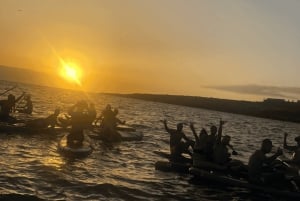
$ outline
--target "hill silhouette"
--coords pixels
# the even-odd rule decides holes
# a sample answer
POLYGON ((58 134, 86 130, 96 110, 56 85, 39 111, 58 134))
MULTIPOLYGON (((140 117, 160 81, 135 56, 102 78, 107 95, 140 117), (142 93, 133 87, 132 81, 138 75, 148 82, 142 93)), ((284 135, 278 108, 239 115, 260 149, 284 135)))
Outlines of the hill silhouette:
POLYGON ((206 109, 238 114, 248 115, 258 117, 273 119, 278 120, 295 122, 300 123, 300 102, 288 102, 282 99, 274 99, 270 98, 260 102, 243 101, 222 99, 201 97, 190 96, 170 95, 141 94, 111 94, 113 95, 144 100, 172 104, 193 107, 206 109))

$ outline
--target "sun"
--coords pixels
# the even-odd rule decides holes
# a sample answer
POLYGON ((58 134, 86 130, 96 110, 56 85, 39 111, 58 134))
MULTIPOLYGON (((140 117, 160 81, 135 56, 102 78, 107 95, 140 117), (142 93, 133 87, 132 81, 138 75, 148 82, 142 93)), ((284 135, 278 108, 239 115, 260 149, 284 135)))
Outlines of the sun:
POLYGON ((74 82, 79 85, 81 85, 81 80, 80 82, 81 76, 81 71, 78 65, 74 63, 70 62, 64 62, 64 61, 60 63, 62 63, 61 76, 67 80, 73 82, 74 82))
POLYGON ((75 68, 68 65, 67 65, 63 68, 65 69, 65 73, 66 77, 70 78, 74 80, 77 80, 78 79, 76 70, 75 69, 75 68))

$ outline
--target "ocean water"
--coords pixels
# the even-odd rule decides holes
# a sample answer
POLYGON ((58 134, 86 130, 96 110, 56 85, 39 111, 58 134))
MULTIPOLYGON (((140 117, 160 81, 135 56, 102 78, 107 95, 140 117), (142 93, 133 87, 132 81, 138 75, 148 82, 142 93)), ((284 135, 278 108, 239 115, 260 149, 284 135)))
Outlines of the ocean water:
MULTIPOLYGON (((260 147, 261 139, 270 138, 276 147, 282 147, 284 131, 290 133, 289 142, 293 143, 293 138, 300 133, 300 124, 291 123, 193 108, 132 99, 100 94, 88 94, 81 92, 37 86, 18 84, 21 89, 16 89, 11 92, 17 95, 24 91, 29 92, 32 96, 34 107, 34 113, 30 116, 18 116, 18 118, 26 118, 30 119, 49 115, 58 106, 64 111, 78 100, 85 99, 95 103, 99 114, 107 103, 119 109, 119 117, 128 124, 144 134, 143 140, 134 142, 124 142, 108 145, 95 140, 95 150, 87 158, 74 159, 63 157, 57 150, 57 145, 64 133, 53 134, 35 133, 30 135, 22 133, 0 133, 0 200, 15 200, 19 198, 23 200, 117 200, 286 200, 282 198, 277 198, 269 195, 253 193, 245 189, 228 187, 202 183, 197 185, 190 183, 191 175, 161 172, 154 169, 155 162, 164 159, 152 152, 156 150, 168 151, 168 143, 169 135, 165 131, 160 120, 167 119, 170 127, 174 127, 179 122, 194 122, 197 132, 203 127, 208 129, 210 125, 217 124, 221 118, 227 122, 224 127, 224 134, 232 135, 232 144, 239 153, 238 159, 246 163, 251 153, 260 147)), ((13 83, 0 81, 0 93, 14 84, 13 83)), ((189 138, 193 137, 189 127, 185 126, 184 130, 189 138)))

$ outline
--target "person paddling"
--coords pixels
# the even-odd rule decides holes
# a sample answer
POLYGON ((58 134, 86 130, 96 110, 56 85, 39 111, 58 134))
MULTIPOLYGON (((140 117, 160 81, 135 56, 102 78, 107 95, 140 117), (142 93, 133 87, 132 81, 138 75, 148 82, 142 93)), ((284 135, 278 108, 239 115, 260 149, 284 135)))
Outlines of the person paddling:
POLYGON ((273 142, 269 139, 265 139, 262 141, 261 148, 257 150, 250 156, 248 164, 248 171, 249 181, 252 183, 270 183, 274 181, 278 181, 284 179, 284 175, 281 173, 275 172, 273 171, 272 162, 279 156, 283 154, 283 151, 279 148, 273 156, 267 157, 266 154, 270 153, 273 146, 272 143, 273 142))

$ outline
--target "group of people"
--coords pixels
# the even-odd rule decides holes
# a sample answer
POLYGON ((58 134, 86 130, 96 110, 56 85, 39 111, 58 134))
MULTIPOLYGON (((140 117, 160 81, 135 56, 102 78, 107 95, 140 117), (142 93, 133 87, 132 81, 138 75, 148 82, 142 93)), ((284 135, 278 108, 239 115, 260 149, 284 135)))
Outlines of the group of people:
MULTIPOLYGON (((166 130, 170 135, 170 149, 171 161, 176 162, 183 162, 186 158, 181 154, 189 154, 192 158, 194 167, 200 167, 207 166, 207 164, 214 164, 209 166, 220 170, 221 169, 230 169, 235 170, 237 169, 247 171, 248 175, 249 181, 255 183, 266 183, 275 181, 279 181, 285 177, 283 173, 288 167, 284 167, 282 171, 274 171, 274 167, 273 164, 276 164, 276 159, 284 152, 279 148, 273 156, 267 156, 271 151, 273 146, 271 139, 263 139, 260 150, 257 150, 250 156, 248 165, 244 165, 241 161, 231 159, 231 155, 236 155, 238 154, 230 143, 231 137, 227 135, 222 136, 222 132, 225 121, 220 120, 219 127, 213 126, 210 127, 210 134, 203 128, 197 136, 193 123, 190 124, 190 128, 196 140, 189 139, 183 132, 183 123, 177 123, 177 129, 171 129, 167 126, 167 122, 165 119, 163 122, 166 130)), ((292 159, 286 160, 289 164, 295 164, 300 166, 300 136, 294 138, 298 145, 290 146, 286 143, 287 134, 285 132, 284 137, 284 149, 295 152, 292 159)))
POLYGON ((177 123, 177 129, 171 129, 167 126, 167 122, 165 119, 163 122, 166 130, 170 135, 170 145, 171 159, 175 161, 182 159, 182 154, 186 153, 192 156, 194 165, 197 165, 198 161, 202 161, 204 160, 211 161, 215 163, 220 165, 224 165, 230 162, 231 160, 229 151, 227 147, 229 147, 233 150, 232 154, 237 154, 236 152, 230 144, 230 136, 226 135, 222 137, 222 128, 226 121, 220 121, 219 128, 214 125, 210 127, 210 135, 203 127, 198 136, 195 130, 193 123, 190 124, 191 131, 194 133, 195 141, 190 139, 184 134, 183 129, 183 123, 177 123))
POLYGON ((92 103, 88 104, 85 100, 79 101, 68 109, 67 115, 64 115, 65 121, 60 120, 59 123, 57 121, 60 110, 58 109, 55 110, 54 114, 53 114, 46 118, 37 119, 30 121, 27 125, 31 126, 35 126, 40 125, 46 128, 50 126, 53 127, 57 124, 64 127, 70 126, 71 128, 70 132, 67 137, 67 142, 68 146, 73 147, 81 147, 84 139, 84 129, 91 129, 93 125, 99 127, 102 135, 103 133, 108 138, 120 139, 121 138, 120 134, 116 130, 117 124, 122 124, 126 123, 118 118, 117 119, 118 111, 115 107, 114 111, 109 104, 104 109, 99 117, 97 117, 97 112, 94 104, 92 103), (97 125, 100 120, 100 125, 98 126, 97 125))
MULTIPOLYGON (((121 120, 117 117, 118 113, 118 109, 116 108, 112 109, 111 105, 107 105, 98 118, 97 113, 94 103, 89 104, 83 100, 78 102, 69 108, 68 112, 64 116, 64 118, 58 118, 60 113, 60 109, 55 109, 54 113, 45 118, 39 118, 31 120, 24 122, 27 127, 40 129, 49 127, 54 128, 57 124, 57 126, 66 127, 70 126, 71 128, 70 134, 67 136, 68 144, 71 146, 81 146, 84 138, 83 130, 88 128, 90 129, 93 125, 97 125, 100 121, 99 129, 100 127, 101 134, 115 141, 121 140, 121 136, 116 130, 117 124, 123 124, 126 122, 121 120)), ((0 121, 9 123, 13 123, 22 122, 11 115, 13 112, 17 111, 21 113, 31 114, 33 109, 32 99, 30 95, 24 92, 17 98, 11 94, 6 97, 8 98, 0 101, 0 121), (16 105, 20 107, 16 111, 16 105), (18 105, 22 102, 21 106, 18 105)))

